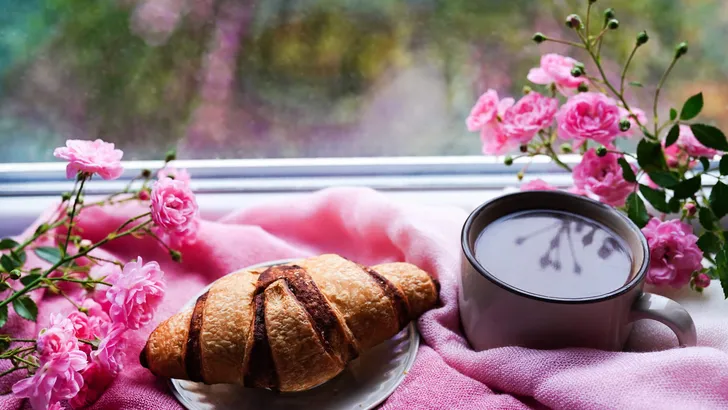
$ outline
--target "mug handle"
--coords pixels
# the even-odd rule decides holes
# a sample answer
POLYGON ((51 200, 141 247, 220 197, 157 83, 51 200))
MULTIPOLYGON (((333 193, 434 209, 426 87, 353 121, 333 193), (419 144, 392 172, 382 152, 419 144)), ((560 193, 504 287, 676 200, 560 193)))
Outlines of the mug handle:
POLYGON ((678 303, 668 298, 651 293, 643 292, 639 298, 634 302, 630 316, 630 322, 642 319, 651 319, 662 323, 669 327, 677 336, 680 347, 689 347, 696 346, 697 340, 696 328, 692 319, 688 312, 678 303))

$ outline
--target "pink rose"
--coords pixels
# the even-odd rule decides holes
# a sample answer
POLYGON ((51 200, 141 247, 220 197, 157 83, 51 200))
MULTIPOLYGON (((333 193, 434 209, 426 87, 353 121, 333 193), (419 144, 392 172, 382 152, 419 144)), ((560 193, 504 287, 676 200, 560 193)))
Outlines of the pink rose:
POLYGON ((700 273, 695 277, 694 281, 694 285, 698 288, 703 289, 709 287, 711 282, 711 278, 706 274, 704 273, 700 273))
POLYGON ((111 288, 106 291, 106 297, 110 304, 109 315, 113 323, 120 323, 131 329, 138 329, 150 322, 155 311, 162 301, 165 291, 165 285, 162 279, 164 274, 156 262, 144 264, 142 258, 138 256, 137 260, 127 263, 111 288))
POLYGON ((535 179, 520 185, 520 191, 532 191, 536 190, 549 191, 555 191, 559 189, 549 184, 541 179, 535 179))
POLYGON ((624 205, 626 197, 634 190, 634 183, 627 182, 623 177, 622 169, 618 163, 619 155, 614 153, 608 153, 603 157, 597 156, 594 148, 590 148, 584 155, 581 162, 573 170, 573 177, 576 187, 596 196, 603 203, 614 206, 620 206, 624 205))
POLYGON ((48 328, 41 331, 37 339, 36 345, 42 361, 46 360, 55 355, 74 351, 78 349, 78 342, 75 336, 75 331, 73 322, 69 319, 64 317, 60 314, 55 313, 50 315, 48 328))
MULTIPOLYGON (((84 299, 81 305, 82 308, 86 309, 87 313, 89 317, 98 317, 101 322, 106 322, 111 321, 107 313, 108 309, 105 309, 100 303, 90 298, 86 298, 88 299, 84 299)), ((117 271, 121 270, 117 267, 117 271)), ((100 284, 99 287, 103 287, 100 284)), ((113 266, 117 266, 115 265, 111 264, 113 266)), ((105 294, 104 297, 105 300, 105 294)))
POLYGON ((507 109, 513 105, 514 101, 512 98, 507 98, 500 101, 497 108, 497 117, 495 117, 489 122, 484 124, 481 130, 482 153, 488 155, 498 155, 506 153, 518 145, 516 141, 509 139, 503 131, 501 122, 497 118, 503 118, 507 109))
POLYGON ((90 363, 81 373, 84 383, 78 394, 69 401, 72 408, 77 409, 86 407, 96 402, 98 399, 113 381, 114 377, 109 373, 103 369, 96 363, 90 363))
POLYGON ((127 329, 122 323, 117 323, 107 329, 108 330, 101 341, 97 350, 91 353, 91 357, 92 363, 96 364, 107 373, 114 377, 123 369, 122 360, 124 356, 123 348, 125 339, 124 334, 127 329))
POLYGON ((679 125, 680 132, 679 137, 675 145, 676 145, 690 156, 695 157, 706 157, 711 160, 719 151, 706 147, 699 142, 688 125, 679 125))
POLYGON ((527 75, 528 80, 536 84, 541 84, 545 85, 554 83, 558 86, 569 88, 576 88, 585 80, 580 77, 575 77, 571 75, 571 71, 574 67, 577 61, 572 58, 551 53, 542 56, 540 62, 540 67, 532 68, 527 75))
POLYGON ((199 212, 195 197, 187 184, 181 181, 168 178, 164 178, 154 183, 151 195, 151 204, 152 218, 156 225, 171 235, 182 237, 191 237, 195 235, 197 227, 196 220, 199 212))
POLYGON ((41 331, 38 336, 36 345, 39 353, 39 367, 34 375, 19 381, 12 386, 12 391, 16 396, 29 399, 31 406, 35 409, 45 409, 61 400, 69 399, 75 396, 83 385, 83 379, 79 372, 87 365, 87 354, 79 350, 78 341, 74 334, 74 326, 71 320, 64 318, 59 314, 52 314, 50 318, 49 327, 41 331))
MULTIPOLYGON (((68 319, 73 323, 74 329, 74 334, 77 339, 82 339, 92 341, 98 336, 100 336, 102 331, 103 321, 98 317, 92 317, 79 311, 74 311, 68 315, 68 319)), ((91 346, 81 342, 78 347, 87 354, 91 352, 91 346)))
POLYGON ((513 105, 514 100, 511 98, 506 98, 500 101, 496 90, 490 89, 480 96, 466 120, 466 124, 469 131, 474 132, 480 131, 488 124, 496 120, 498 115, 501 115, 507 107, 513 105))
POLYGON ((649 284, 658 285, 670 285, 679 288, 689 283, 693 273, 702 267, 701 262, 704 255, 697 245, 698 238, 693 234, 691 226, 676 219, 663 222, 656 218, 652 218, 642 230, 650 249, 650 264, 646 280, 649 284))
POLYGON ((181 181, 189 185, 191 179, 190 175, 186 169, 178 169, 168 165, 164 168, 160 169, 157 174, 157 179, 171 178, 175 180, 181 181))
POLYGON ((505 112, 501 126, 503 132, 508 139, 521 144, 528 143, 539 130, 547 128, 552 124, 555 115, 558 110, 558 100, 546 97, 536 92, 530 92, 509 108, 505 112))
POLYGON ((622 132, 619 127, 620 117, 619 108, 612 99, 600 93, 592 92, 584 92, 571 97, 561 108, 557 115, 559 136, 563 139, 575 139, 581 145, 585 140, 590 139, 606 146, 611 145, 612 141, 622 132))
POLYGON ((567 189, 566 193, 567 192, 576 195, 580 196, 589 197, 588 193, 584 190, 576 186, 572 186, 571 188, 567 189))
POLYGON ((633 117, 629 111, 619 105, 620 117, 622 119, 628 119, 630 122, 630 129, 622 134, 627 137, 632 137, 640 135, 640 129, 637 120, 638 120, 640 124, 645 125, 647 124, 647 117, 644 111, 638 108, 632 108, 633 117))
POLYGON ((667 165, 672 168, 682 167, 686 167, 690 168, 694 167, 697 162, 695 161, 690 161, 689 155, 676 143, 673 144, 666 148, 664 148, 664 140, 663 142, 664 154, 665 154, 667 165))
POLYGON ((106 180, 111 180, 119 178, 123 172, 123 168, 120 161, 123 155, 123 151, 114 148, 114 144, 98 139, 94 141, 76 140, 66 140, 66 147, 55 148, 54 157, 69 160, 66 170, 67 178, 74 179, 79 172, 90 174, 96 173, 106 180))

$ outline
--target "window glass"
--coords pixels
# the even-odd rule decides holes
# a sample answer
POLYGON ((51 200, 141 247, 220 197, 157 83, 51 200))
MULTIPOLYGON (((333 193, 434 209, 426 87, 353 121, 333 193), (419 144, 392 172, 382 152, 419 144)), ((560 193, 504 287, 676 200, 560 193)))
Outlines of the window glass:
MULTIPOLYGON (((536 45, 529 39, 535 31, 569 37, 562 23, 567 13, 584 9, 585 1, 471 0, 0 0, 0 162, 50 161, 52 149, 68 138, 104 138, 125 150, 127 159, 152 159, 175 146, 183 158, 248 158, 440 155, 477 155, 480 151, 478 135, 466 131, 463 121, 480 92, 493 87, 502 95, 520 95, 528 69, 538 64, 540 53, 556 52, 582 58, 576 51, 553 44, 536 45)), ((681 61, 666 85, 661 112, 699 90, 705 91, 708 119, 726 123, 724 98, 728 68, 723 43, 728 31, 728 2, 717 0, 610 0, 622 25, 605 40, 605 67, 616 78, 638 31, 647 29, 651 42, 640 50, 629 78, 646 84, 646 89, 635 88, 630 97, 636 106, 650 112, 652 89, 670 59, 673 45, 685 39, 691 43, 689 57, 681 61)), ((592 17, 601 20, 601 8, 592 17)))

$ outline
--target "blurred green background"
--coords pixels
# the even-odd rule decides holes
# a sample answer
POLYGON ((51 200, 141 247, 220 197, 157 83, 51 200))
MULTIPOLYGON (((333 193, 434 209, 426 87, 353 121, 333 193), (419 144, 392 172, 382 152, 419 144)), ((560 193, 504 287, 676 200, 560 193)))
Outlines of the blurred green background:
MULTIPOLYGON (((52 150, 68 138, 104 138, 125 150, 127 159, 155 159, 174 146, 183 158, 252 158, 435 155, 479 155, 479 136, 466 132, 463 121, 476 97, 489 87, 504 95, 519 96, 529 68, 537 66, 541 52, 554 51, 584 59, 577 51, 555 45, 536 45, 529 39, 536 30, 561 39, 571 36, 561 22, 572 11, 584 16, 587 0, 534 1, 525 0, 132 0, 0 0, 0 162, 50 161, 52 150)), ((721 0, 599 0, 593 18, 600 23, 604 7, 615 7, 621 27, 605 37, 606 69, 616 76, 639 31, 646 28, 652 39, 640 49, 629 79, 643 82, 646 87, 630 91, 629 100, 647 110, 657 82, 679 41, 688 40, 691 50, 668 81, 661 113, 702 89, 707 102, 702 119, 726 126, 727 64, 724 43, 728 29, 728 2, 721 0)))

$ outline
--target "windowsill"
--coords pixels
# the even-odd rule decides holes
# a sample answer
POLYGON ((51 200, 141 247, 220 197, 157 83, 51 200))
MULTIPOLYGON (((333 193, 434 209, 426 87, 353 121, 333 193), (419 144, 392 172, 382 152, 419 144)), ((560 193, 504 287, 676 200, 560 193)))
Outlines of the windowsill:
MULTIPOLYGON (((187 168, 192 176, 192 188, 196 192, 203 218, 214 219, 228 212, 269 202, 284 196, 295 196, 330 187, 345 186, 364 186, 376 189, 397 200, 422 204, 459 207, 468 212, 480 204, 518 186, 515 173, 525 165, 525 161, 518 161, 511 167, 504 166, 502 157, 420 157, 250 160, 176 161, 174 165, 179 168, 187 168)), ((59 200, 61 193, 71 190, 72 182, 65 179, 65 163, 56 162, 31 164, 0 164, 0 235, 5 236, 19 233, 43 211, 59 200)), ((125 163, 125 174, 117 181, 94 180, 89 185, 88 196, 103 195, 122 190, 129 180, 146 168, 156 169, 163 165, 161 162, 133 161, 125 163)), ((529 166, 526 180, 540 178, 553 185, 566 188, 572 184, 571 175, 554 165, 546 158, 536 157, 529 166)), ((578 163, 579 155, 563 156, 566 163, 572 166, 578 163)))

